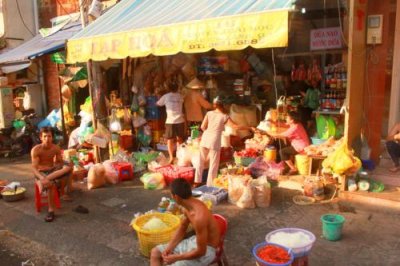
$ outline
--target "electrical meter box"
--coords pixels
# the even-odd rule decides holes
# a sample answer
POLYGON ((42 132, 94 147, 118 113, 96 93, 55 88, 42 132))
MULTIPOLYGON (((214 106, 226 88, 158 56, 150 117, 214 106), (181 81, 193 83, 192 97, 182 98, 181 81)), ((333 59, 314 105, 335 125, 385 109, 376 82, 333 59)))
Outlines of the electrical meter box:
POLYGON ((383 15, 369 15, 367 19, 367 44, 381 44, 382 42, 383 21, 383 15))

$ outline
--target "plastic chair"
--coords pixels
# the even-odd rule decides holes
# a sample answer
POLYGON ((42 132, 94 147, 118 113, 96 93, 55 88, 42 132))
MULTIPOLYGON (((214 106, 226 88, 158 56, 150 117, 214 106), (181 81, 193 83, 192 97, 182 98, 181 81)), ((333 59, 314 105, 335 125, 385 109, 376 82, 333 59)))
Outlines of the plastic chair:
MULTIPOLYGON (((41 211, 41 207, 46 206, 48 206, 48 197, 47 193, 44 195, 41 194, 39 190, 39 187, 35 181, 35 203, 36 211, 39 212, 41 211)), ((56 208, 60 209, 61 207, 59 195, 59 193, 56 186, 53 185, 51 189, 53 190, 54 200, 54 201, 56 208)))
POLYGON ((216 220, 219 226, 220 232, 220 242, 216 250, 216 257, 212 263, 209 265, 212 265, 216 263, 221 266, 221 265, 225 265, 228 266, 228 262, 226 256, 224 252, 224 241, 227 230, 228 224, 226 219, 221 215, 217 214, 213 214, 214 219, 216 220))

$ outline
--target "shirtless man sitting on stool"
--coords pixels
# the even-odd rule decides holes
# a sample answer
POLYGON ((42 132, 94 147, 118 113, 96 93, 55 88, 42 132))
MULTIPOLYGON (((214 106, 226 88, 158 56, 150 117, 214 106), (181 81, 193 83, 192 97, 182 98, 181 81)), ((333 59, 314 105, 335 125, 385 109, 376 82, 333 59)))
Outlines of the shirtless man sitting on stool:
POLYGON ((60 188, 62 180, 67 186, 67 190, 62 199, 67 201, 68 200, 72 200, 68 194, 70 192, 72 183, 72 166, 68 163, 64 163, 62 159, 60 146, 53 144, 53 134, 52 129, 48 127, 45 127, 40 130, 40 138, 42 143, 35 146, 31 152, 32 166, 36 181, 39 187, 40 193, 44 190, 47 190, 48 198, 48 213, 44 220, 47 222, 52 222, 55 217, 54 213, 55 205, 53 191, 53 186, 60 188))

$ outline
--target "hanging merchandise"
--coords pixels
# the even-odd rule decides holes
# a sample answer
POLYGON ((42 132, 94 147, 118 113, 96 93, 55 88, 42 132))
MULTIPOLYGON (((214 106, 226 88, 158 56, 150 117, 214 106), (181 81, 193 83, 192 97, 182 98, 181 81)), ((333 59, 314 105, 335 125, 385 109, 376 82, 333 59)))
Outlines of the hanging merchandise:
POLYGON ((137 94, 134 94, 132 100, 131 106, 130 108, 132 112, 136 112, 139 111, 139 100, 137 94))
POLYGON ((24 93, 23 104, 24 111, 25 110, 27 110, 31 108, 31 95, 28 90, 24 93))
POLYGON ((110 128, 111 132, 119 132, 121 130, 121 126, 120 122, 116 116, 116 109, 112 109, 112 113, 110 121, 110 128))
POLYGON ((102 7, 103 5, 100 0, 93 0, 89 9, 88 14, 96 18, 98 18, 102 13, 102 7))
POLYGON ((138 128, 142 126, 147 122, 145 118, 137 113, 135 113, 133 114, 132 123, 134 128, 138 128))
POLYGON ((328 116, 320 115, 319 114, 316 118, 317 134, 318 138, 323 139, 327 139, 330 137, 334 137, 336 134, 336 124, 332 117, 328 116))
POLYGON ((148 131, 143 128, 140 128, 138 133, 137 138, 140 144, 145 147, 150 145, 151 141, 151 132, 150 135, 147 135, 148 131))
POLYGON ((361 133, 361 150, 360 159, 363 160, 369 160, 370 158, 371 149, 365 136, 363 130, 361 133))

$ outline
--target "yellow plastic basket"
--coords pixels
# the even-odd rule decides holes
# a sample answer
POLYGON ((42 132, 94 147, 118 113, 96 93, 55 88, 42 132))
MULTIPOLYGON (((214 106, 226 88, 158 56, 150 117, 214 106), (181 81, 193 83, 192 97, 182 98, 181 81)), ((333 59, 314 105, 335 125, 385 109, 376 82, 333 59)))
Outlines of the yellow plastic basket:
POLYGON ((144 256, 149 257, 152 248, 159 244, 164 244, 169 242, 177 228, 179 227, 181 221, 179 217, 168 213, 153 213, 149 214, 146 214, 139 217, 134 220, 132 227, 136 230, 139 241, 139 245, 140 251, 144 256), (156 217, 163 221, 168 227, 167 229, 155 230, 145 230, 141 228, 153 217, 156 217))

